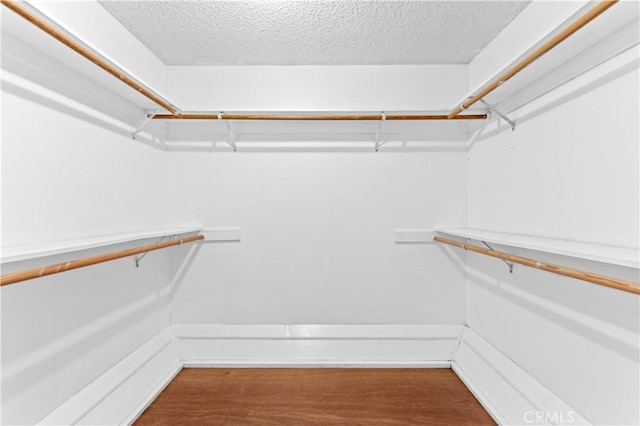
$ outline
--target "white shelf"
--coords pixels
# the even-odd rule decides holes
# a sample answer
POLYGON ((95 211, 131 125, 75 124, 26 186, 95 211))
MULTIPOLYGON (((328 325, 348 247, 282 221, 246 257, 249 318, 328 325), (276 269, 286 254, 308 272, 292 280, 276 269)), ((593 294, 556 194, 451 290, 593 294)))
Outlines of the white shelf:
POLYGON ((158 238, 164 236, 192 233, 201 231, 201 228, 177 228, 173 229, 168 229, 147 231, 123 234, 97 236, 80 239, 35 245, 30 245, 7 247, 1 248, 1 254, 0 263, 9 263, 24 260, 78 251, 127 242, 150 238, 158 238))
POLYGON ((640 250, 630 248, 574 241, 515 234, 502 233, 475 229, 456 228, 454 229, 438 229, 438 233, 480 241, 556 254, 634 268, 640 269, 640 250))

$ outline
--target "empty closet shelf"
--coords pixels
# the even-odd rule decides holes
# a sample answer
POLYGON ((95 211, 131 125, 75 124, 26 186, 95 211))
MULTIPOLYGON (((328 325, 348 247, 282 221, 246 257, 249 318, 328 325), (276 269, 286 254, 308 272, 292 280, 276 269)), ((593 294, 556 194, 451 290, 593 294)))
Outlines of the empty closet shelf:
POLYGON ((79 251, 112 245, 136 241, 151 238, 160 238, 166 236, 183 235, 200 232, 201 228, 194 228, 177 228, 145 231, 129 233, 106 235, 34 245, 28 245, 8 247, 3 247, 0 251, 0 263, 4 264, 14 262, 79 251))
POLYGON ((437 233, 489 243, 544 252, 616 265, 640 269, 640 253, 638 249, 584 242, 515 234, 496 232, 476 229, 460 228, 438 229, 437 233))

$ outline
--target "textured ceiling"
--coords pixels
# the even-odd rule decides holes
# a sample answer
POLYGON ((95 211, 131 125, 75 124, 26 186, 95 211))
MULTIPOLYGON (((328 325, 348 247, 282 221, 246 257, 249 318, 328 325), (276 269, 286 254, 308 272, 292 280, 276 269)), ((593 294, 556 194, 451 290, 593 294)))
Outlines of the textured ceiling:
POLYGON ((154 1, 104 1, 99 2, 134 35, 167 65, 332 65, 405 64, 467 64, 485 46, 519 13, 527 6, 528 1, 281 1, 195 1, 176 0, 154 1))

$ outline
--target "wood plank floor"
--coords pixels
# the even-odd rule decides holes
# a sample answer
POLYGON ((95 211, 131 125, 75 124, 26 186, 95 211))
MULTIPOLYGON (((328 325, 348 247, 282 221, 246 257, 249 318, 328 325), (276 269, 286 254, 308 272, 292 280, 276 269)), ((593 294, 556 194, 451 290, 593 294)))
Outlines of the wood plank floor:
POLYGON ((135 423, 136 426, 151 425, 458 425, 491 425, 496 424, 451 369, 237 369, 229 368, 207 369, 183 369, 135 423))

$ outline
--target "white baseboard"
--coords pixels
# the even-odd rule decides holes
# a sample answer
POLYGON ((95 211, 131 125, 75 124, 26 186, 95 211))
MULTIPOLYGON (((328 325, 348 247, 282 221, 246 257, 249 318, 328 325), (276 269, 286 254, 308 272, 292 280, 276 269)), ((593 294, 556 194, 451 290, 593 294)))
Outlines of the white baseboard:
POLYGON ((253 362, 230 360, 223 359, 221 360, 202 360, 184 361, 183 368, 451 368, 451 361, 381 361, 340 361, 312 360, 306 361, 302 360, 298 360, 291 362, 284 362, 280 360, 272 360, 266 359, 253 362))
POLYGON ((499 425, 539 425, 558 424, 587 425, 591 424, 557 397, 553 393, 471 329, 465 326, 459 348, 452 363, 451 367, 499 425))
POLYGON ((102 425, 129 424, 133 422, 182 368, 169 326, 95 380, 42 420, 39 425, 102 425))
POLYGON ((172 325, 182 363, 187 367, 388 367, 449 367, 458 345, 463 326, 459 325, 226 325, 180 324, 172 325))
POLYGON ((182 363, 178 363, 163 377, 158 382, 150 391, 130 412, 121 423, 125 425, 132 425, 137 419, 151 404, 158 396, 180 372, 183 368, 182 363))
POLYGON ((133 423, 183 367, 436 367, 449 368, 464 328, 460 325, 201 325, 186 325, 168 327, 99 377, 38 423, 44 425, 109 425, 133 423))

